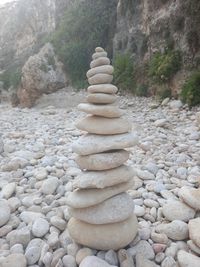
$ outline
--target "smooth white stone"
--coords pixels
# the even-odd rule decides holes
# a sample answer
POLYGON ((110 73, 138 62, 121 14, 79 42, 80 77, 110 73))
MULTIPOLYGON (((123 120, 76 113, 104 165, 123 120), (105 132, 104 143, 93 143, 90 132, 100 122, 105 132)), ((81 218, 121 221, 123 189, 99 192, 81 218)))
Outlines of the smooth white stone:
POLYGON ((67 205, 73 208, 84 208, 92 206, 98 204, 111 197, 126 191, 133 186, 133 181, 131 180, 130 182, 126 182, 116 185, 104 188, 105 189, 85 189, 77 190, 73 192, 69 192, 66 198, 66 201, 67 205))
POLYGON ((79 104, 78 107, 79 110, 89 114, 110 118, 114 118, 121 117, 124 113, 124 111, 120 109, 115 106, 109 105, 99 105, 83 103, 81 104, 79 104))
POLYGON ((166 218, 170 221, 177 220, 179 220, 187 222, 191 219, 193 219, 195 215, 195 213, 194 209, 191 208, 182 202, 174 200, 169 200, 168 203, 163 206, 163 213, 166 218))
POLYGON ((102 66, 96 67, 89 70, 86 74, 87 78, 91 78, 93 76, 97 74, 102 74, 102 73, 111 75, 113 74, 114 70, 113 66, 109 65, 104 65, 102 66))
POLYGON ((177 255, 178 262, 180 266, 181 267, 199 267, 200 265, 200 257, 198 257, 194 255, 183 250, 179 250, 178 254, 177 255))
POLYGON ((94 104, 110 104, 114 103, 117 99, 117 96, 113 94, 96 93, 92 93, 94 94, 89 94, 86 98, 87 102, 94 104))
POLYGON ((133 212, 134 208, 134 204, 130 196, 126 193, 122 193, 110 198, 99 204, 87 208, 77 209, 70 208, 69 211, 71 216, 82 221, 92 224, 100 224, 113 223, 123 221, 130 217, 133 212))
POLYGON ((122 149, 126 148, 131 147, 138 144, 138 137, 136 134, 132 133, 124 133, 126 134, 122 134, 107 136, 103 136, 88 134, 81 137, 72 145, 73 152, 74 152, 80 155, 86 155, 98 153, 107 151, 115 149, 122 149))
POLYGON ((87 116, 76 123, 76 127, 81 130, 89 133, 103 135, 107 135, 120 134, 130 132, 131 128, 131 127, 130 123, 126 120, 121 118, 107 118, 96 116, 87 116))
POLYGON ((73 187, 74 189, 78 188, 82 189, 93 188, 98 188, 102 189, 107 187, 112 186, 126 182, 130 181, 134 176, 135 173, 133 168, 125 165, 112 169, 103 171, 89 171, 83 172, 75 178, 75 180, 71 183, 73 183, 73 187))
POLYGON ((110 249, 117 250, 126 246, 134 239, 137 233, 138 225, 136 216, 132 215, 131 217, 124 221, 116 223, 99 225, 89 224, 81 221, 74 218, 71 218, 68 224, 68 228, 70 235, 73 239, 77 243, 81 244, 85 246, 100 250, 108 250, 110 249))
POLYGON ((110 65, 110 59, 106 57, 100 57, 94 60, 90 63, 90 67, 91 69, 99 66, 106 65, 110 65))
POLYGON ((113 75, 102 73, 98 73, 94 75, 88 79, 88 83, 91 85, 102 84, 107 84, 111 83, 113 79, 113 75))
POLYGON ((85 156, 80 156, 80 155, 75 158, 76 163, 78 164, 81 169, 85 169, 91 171, 100 171, 107 170, 119 167, 127 161, 129 157, 129 152, 125 150, 118 150, 114 151, 111 151, 103 153, 93 154, 85 156))
POLYGON ((115 85, 111 84, 101 84, 97 85, 92 85, 88 87, 87 91, 92 94, 93 93, 98 93, 113 94, 117 93, 118 89, 115 85))

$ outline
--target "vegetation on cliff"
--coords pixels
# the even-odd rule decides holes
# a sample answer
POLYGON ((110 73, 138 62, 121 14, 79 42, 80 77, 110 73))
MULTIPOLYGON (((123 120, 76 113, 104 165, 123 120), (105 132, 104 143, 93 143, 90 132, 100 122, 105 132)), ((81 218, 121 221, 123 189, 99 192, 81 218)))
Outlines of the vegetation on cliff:
POLYGON ((17 88, 20 83, 21 79, 21 70, 16 68, 12 68, 7 70, 1 74, 0 75, 0 81, 4 82, 3 83, 3 88, 6 90, 8 90, 10 87, 17 88))
POLYGON ((187 103, 190 107, 193 106, 200 104, 200 71, 196 71, 190 76, 183 86, 182 92, 181 93, 181 97, 183 101, 183 102, 187 103))
POLYGON ((113 30, 111 30, 111 26, 115 17, 117 1, 115 0, 96 0, 94 5, 94 0, 88 0, 84 1, 75 1, 66 13, 61 24, 51 38, 51 40, 54 46, 59 59, 63 62, 67 72, 71 79, 73 85, 77 87, 81 87, 86 79, 85 74, 89 67, 89 63, 91 59, 91 55, 96 46, 103 46, 110 54, 112 50, 112 38, 113 30))

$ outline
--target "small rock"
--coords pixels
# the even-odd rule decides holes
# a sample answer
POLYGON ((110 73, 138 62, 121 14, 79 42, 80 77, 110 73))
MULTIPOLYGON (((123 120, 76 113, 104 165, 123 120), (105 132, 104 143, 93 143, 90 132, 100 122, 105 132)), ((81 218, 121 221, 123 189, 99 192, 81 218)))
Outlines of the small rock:
POLYGON ((131 255, 129 255, 125 249, 120 249, 118 252, 118 257, 120 265, 120 267, 132 267, 136 266, 134 264, 133 257, 132 259, 131 255))
POLYGON ((7 201, 3 200, 0 200, 0 227, 7 223, 10 217, 10 208, 7 201))
POLYGON ((144 256, 140 254, 137 254, 136 257, 136 267, 158 267, 158 265, 157 265, 153 262, 149 260, 144 256))
POLYGON ((40 247, 33 247, 35 246, 28 248, 25 253, 25 254, 27 261, 28 264, 31 265, 35 264, 39 259, 40 257, 41 252, 40 247))
POLYGON ((76 261, 74 257, 70 255, 65 255, 67 256, 64 256, 62 260, 63 262, 63 266, 66 267, 77 267, 76 261))
POLYGON ((130 248, 127 250, 129 254, 133 256, 134 257, 139 254, 141 254, 144 258, 149 259, 153 259, 155 255, 155 254, 152 247, 151 246, 147 241, 143 240, 142 240, 138 242, 135 246, 130 248))
POLYGON ((43 214, 39 212, 24 211, 19 215, 21 216, 19 216, 21 220, 27 224, 30 223, 34 222, 36 219, 40 218, 44 218, 44 215, 43 214))
POLYGON ((168 256, 169 257, 166 257, 163 261, 161 265, 161 267, 177 267, 176 262, 172 257, 168 256))
POLYGON ((174 200, 169 200, 168 203, 163 206, 163 213, 166 218, 170 221, 177 220, 179 220, 187 222, 191 219, 193 219, 195 215, 195 213, 194 209, 191 208, 182 202, 174 200))
POLYGON ((88 256, 92 256, 93 254, 92 250, 89 248, 83 248, 79 250, 76 255, 76 263, 79 265, 82 261, 82 260, 88 256))
POLYGON ((118 263, 118 259, 117 254, 114 250, 108 250, 110 251, 106 252, 105 257, 105 261, 112 265, 116 265, 117 267, 118 263))
POLYGON ((24 250, 22 244, 16 244, 14 245, 10 248, 11 255, 12 254, 24 254, 24 250))
POLYGON ((200 257, 198 257, 183 250, 180 250, 177 255, 178 262, 180 266, 181 267, 191 267, 189 266, 195 267, 199 267, 200 265, 200 257))
POLYGON ((95 256, 89 256, 85 258, 81 263, 79 267, 93 267, 91 266, 96 267, 116 267, 118 266, 114 266, 109 264, 105 261, 95 256))
POLYGON ((191 220, 190 220, 188 225, 189 229, 189 235, 191 240, 200 248, 200 219, 199 217, 191 220))
POLYGON ((41 189, 42 192, 46 195, 50 195, 54 193, 57 188, 59 184, 59 181, 57 177, 51 177, 47 179, 43 182, 41 189))
POLYGON ((189 187, 183 186, 185 187, 182 187, 179 191, 179 196, 185 203, 191 207, 196 210, 200 210, 200 188, 197 189, 189 187))
POLYGON ((60 230, 63 231, 66 227, 66 221, 61 218, 58 216, 54 216, 52 217, 51 217, 50 221, 52 225, 56 227, 60 230))
POLYGON ((179 220, 175 220, 170 223, 166 224, 161 224, 156 227, 156 231, 161 233, 165 233, 170 239, 177 240, 184 240, 188 238, 189 234, 188 227, 187 223, 184 222, 179 220))
POLYGON ((35 237, 43 237, 49 230, 49 224, 47 220, 46 222, 46 220, 42 218, 39 218, 35 220, 32 226, 32 232, 35 237))
POLYGON ((137 170, 137 175, 140 179, 145 180, 155 180, 155 178, 154 174, 146 170, 137 170))
POLYGON ((162 101, 161 106, 165 106, 169 103, 170 99, 171 98, 166 98, 162 101))
POLYGON ((27 266, 27 262, 25 256, 21 254, 12 254, 8 256, 3 261, 1 266, 4 267, 9 267, 13 266, 14 267, 14 266, 21 267, 25 267, 27 266))
POLYGON ((16 244, 22 244, 23 246, 27 246, 27 245, 30 241, 31 236, 30 234, 30 230, 26 227, 23 228, 11 231, 7 236, 6 239, 10 242, 10 246, 12 246, 16 244))
POLYGON ((137 217, 141 217, 145 214, 145 210, 144 207, 143 207, 136 205, 135 206, 134 212, 137 217))
POLYGON ((169 105, 171 109, 180 109, 183 105, 183 103, 179 100, 172 100, 174 101, 170 101, 169 105))
POLYGON ((15 191, 16 185, 16 184, 14 181, 13 183, 9 183, 3 187, 3 188, 0 194, 3 198, 8 199, 12 196, 15 191))

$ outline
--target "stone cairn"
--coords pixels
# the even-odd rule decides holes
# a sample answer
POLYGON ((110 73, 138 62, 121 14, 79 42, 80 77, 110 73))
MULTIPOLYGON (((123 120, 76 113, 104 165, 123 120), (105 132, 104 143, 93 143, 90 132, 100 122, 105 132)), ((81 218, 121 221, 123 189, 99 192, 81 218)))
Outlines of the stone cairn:
POLYGON ((114 104, 117 98, 116 93, 118 89, 112 84, 114 68, 110 65, 110 61, 106 53, 103 48, 97 47, 92 57, 93 59, 90 65, 91 69, 87 72, 87 76, 89 84, 88 90, 87 103, 79 104, 78 109, 86 113, 90 114, 76 124, 77 128, 88 133, 79 138, 72 146, 73 152, 77 153, 76 161, 82 170, 81 174, 77 176, 73 182, 73 189, 75 190, 67 195, 67 203, 69 207, 69 211, 72 218, 69 220, 68 227, 69 232, 74 241, 88 247, 100 250, 119 249, 128 245, 136 237, 138 225, 136 216, 134 214, 134 205, 130 196, 124 192, 133 186, 133 180, 134 172, 132 168, 123 164, 129 159, 129 152, 125 149, 137 144, 138 140, 136 134, 130 132, 131 128, 129 122, 121 118, 123 112, 114 104))

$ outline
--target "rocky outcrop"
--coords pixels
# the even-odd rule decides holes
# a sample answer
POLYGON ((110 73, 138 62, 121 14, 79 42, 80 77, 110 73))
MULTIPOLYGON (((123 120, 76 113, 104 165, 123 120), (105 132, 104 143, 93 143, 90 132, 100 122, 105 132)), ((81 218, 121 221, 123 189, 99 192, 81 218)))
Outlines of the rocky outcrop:
POLYGON ((35 55, 30 57, 22 69, 22 74, 21 85, 17 93, 19 100, 20 105, 24 107, 32 107, 35 103, 35 102, 42 94, 46 94, 51 93, 57 90, 62 88, 66 86, 67 80, 65 74, 62 68, 62 63, 58 61, 55 55, 53 48, 51 44, 47 43, 40 51, 39 53, 35 55))
POLYGON ((117 28, 114 40, 114 49, 115 53, 122 51, 128 51, 132 53, 137 60, 142 60, 156 51, 165 47, 171 47, 172 46, 176 49, 181 49, 184 53, 184 64, 195 64, 195 60, 200 54, 200 50, 199 46, 200 40, 200 22, 199 15, 200 5, 198 0, 191 1, 191 0, 182 1, 180 0, 176 1, 170 0, 155 0, 157 1, 145 0, 140 1, 134 0, 119 0, 117 11, 117 28))
POLYGON ((183 1, 179 0, 175 1, 171 0, 157 0, 153 1, 149 0, 144 0, 140 1, 136 0, 119 0, 117 10, 117 27, 113 45, 114 53, 115 54, 122 52, 129 52, 137 63, 142 64, 148 60, 157 51, 163 52, 165 48, 168 48, 181 51, 183 58, 183 67, 174 78, 171 86, 178 89, 180 85, 180 81, 185 79, 188 69, 194 68, 199 65, 200 49, 200 20, 199 16, 200 8, 200 2, 197 0, 192 1, 188 0, 183 1))

